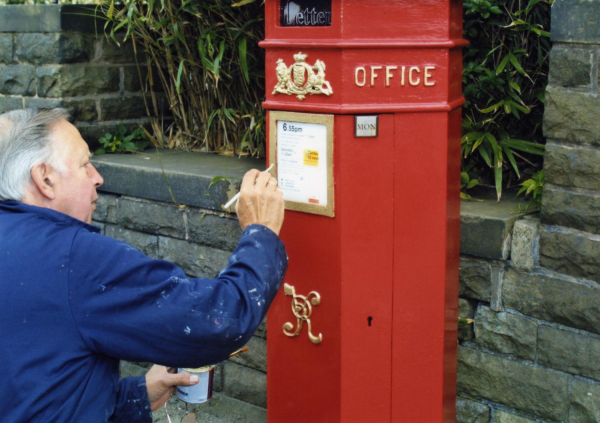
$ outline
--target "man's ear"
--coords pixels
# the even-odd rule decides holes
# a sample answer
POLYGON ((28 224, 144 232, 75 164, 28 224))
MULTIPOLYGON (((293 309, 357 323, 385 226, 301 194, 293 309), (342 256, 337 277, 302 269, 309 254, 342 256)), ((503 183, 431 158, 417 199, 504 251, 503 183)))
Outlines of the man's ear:
POLYGON ((52 167, 45 163, 41 163, 31 168, 31 176, 33 183, 40 195, 44 197, 49 200, 54 200, 55 196, 55 186, 57 175, 52 167))

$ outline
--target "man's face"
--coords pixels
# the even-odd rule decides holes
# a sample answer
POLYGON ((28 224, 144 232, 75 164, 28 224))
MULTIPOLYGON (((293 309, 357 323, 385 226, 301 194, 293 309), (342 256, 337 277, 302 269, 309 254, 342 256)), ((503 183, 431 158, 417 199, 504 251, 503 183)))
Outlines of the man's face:
POLYGON ((98 198, 96 188, 102 185, 104 181, 102 177, 90 162, 91 155, 87 144, 82 138, 77 128, 67 121, 63 120, 53 126, 52 133, 54 147, 63 161, 65 173, 58 175, 54 188, 55 196, 52 208, 87 223, 91 223, 93 212, 96 208, 95 202, 98 198))

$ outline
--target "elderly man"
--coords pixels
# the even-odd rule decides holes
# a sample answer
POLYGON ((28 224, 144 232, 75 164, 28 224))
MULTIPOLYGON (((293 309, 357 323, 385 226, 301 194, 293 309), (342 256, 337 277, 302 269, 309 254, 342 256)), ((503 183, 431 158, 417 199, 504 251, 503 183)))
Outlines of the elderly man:
POLYGON ((0 351, 0 421, 14 423, 59 423, 152 422, 152 411, 165 403, 177 385, 194 385, 198 378, 184 374, 171 374, 162 366, 154 366, 146 376, 118 379, 119 360, 147 361, 173 367, 198 367, 222 361, 247 342, 264 317, 281 284, 287 265, 287 256, 278 235, 283 222, 283 198, 275 179, 265 172, 251 171, 245 175, 236 209, 243 233, 227 267, 214 279, 188 279, 181 269, 169 262, 150 259, 125 243, 100 235, 91 222, 97 196, 96 190, 104 181, 89 160, 92 154, 63 109, 43 110, 26 109, 0 114, 0 333, 2 347, 0 351))

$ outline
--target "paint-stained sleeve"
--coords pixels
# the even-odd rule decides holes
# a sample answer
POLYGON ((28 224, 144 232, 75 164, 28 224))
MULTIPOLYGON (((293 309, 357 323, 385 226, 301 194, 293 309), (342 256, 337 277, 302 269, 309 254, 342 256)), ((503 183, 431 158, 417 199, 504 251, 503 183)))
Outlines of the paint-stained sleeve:
POLYGON ((287 266, 287 256, 283 244, 274 232, 261 225, 252 225, 245 229, 236 248, 229 258, 228 264, 215 279, 188 278, 180 268, 170 262, 151 259, 127 244, 102 235, 81 230, 74 239, 69 267, 69 300, 74 320, 83 340, 91 351, 120 359, 149 362, 175 367, 198 367, 223 361, 231 353, 245 344, 264 318, 268 308, 280 288, 287 266))
POLYGON ((119 380, 114 412, 110 420, 111 423, 152 423, 153 419, 144 375, 137 377, 127 377, 119 380))

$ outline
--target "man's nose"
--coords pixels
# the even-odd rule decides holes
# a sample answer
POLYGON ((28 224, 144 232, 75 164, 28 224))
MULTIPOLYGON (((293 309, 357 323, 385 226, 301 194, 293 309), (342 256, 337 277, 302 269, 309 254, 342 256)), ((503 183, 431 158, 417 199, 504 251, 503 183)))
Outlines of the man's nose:
POLYGON ((103 177, 101 175, 93 165, 91 165, 93 169, 93 177, 92 175, 96 187, 101 187, 99 186, 103 185, 104 181, 103 177))

